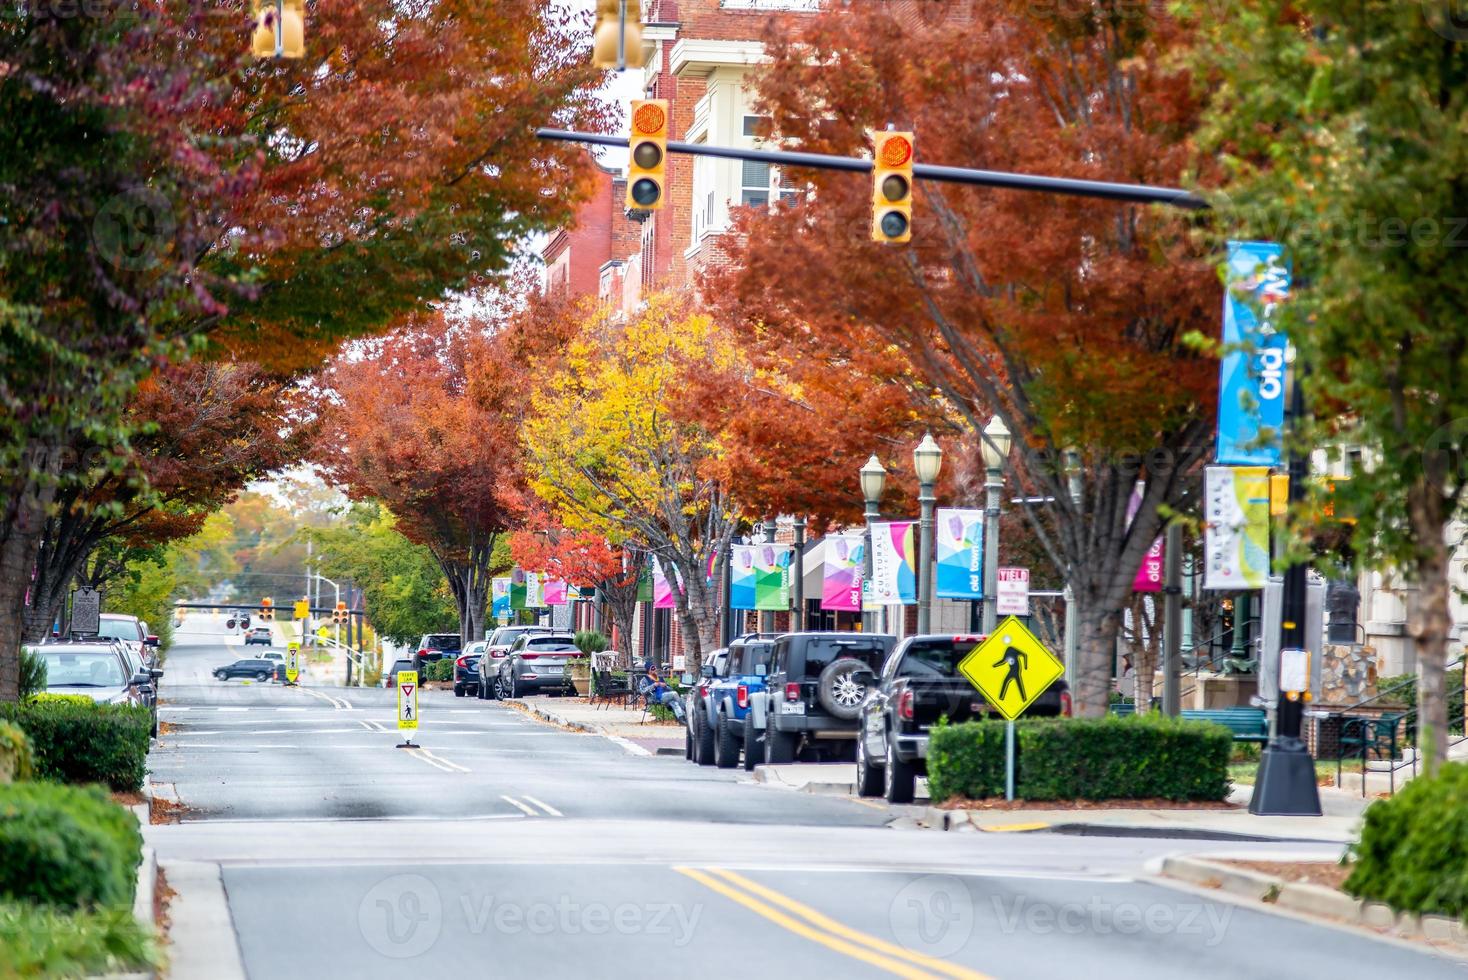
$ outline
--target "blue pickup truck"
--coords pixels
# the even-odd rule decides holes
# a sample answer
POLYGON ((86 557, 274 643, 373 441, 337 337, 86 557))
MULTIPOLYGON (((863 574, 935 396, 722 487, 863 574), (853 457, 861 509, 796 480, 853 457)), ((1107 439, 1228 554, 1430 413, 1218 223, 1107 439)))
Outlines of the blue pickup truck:
POLYGON ((728 660, 725 673, 711 683, 708 699, 713 761, 720 769, 738 766, 743 749, 745 770, 752 770, 762 759, 762 727, 756 729, 750 706, 763 696, 776 634, 749 634, 732 641, 728 648, 728 660))

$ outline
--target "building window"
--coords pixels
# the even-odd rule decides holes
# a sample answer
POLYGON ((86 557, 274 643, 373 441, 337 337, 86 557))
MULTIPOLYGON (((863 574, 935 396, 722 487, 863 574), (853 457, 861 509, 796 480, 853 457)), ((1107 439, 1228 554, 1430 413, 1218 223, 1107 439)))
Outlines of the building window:
POLYGON ((771 166, 766 163, 742 160, 740 199, 739 203, 743 206, 765 206, 769 204, 771 185, 771 166))
POLYGON ((713 225, 715 215, 714 158, 705 156, 697 156, 694 163, 693 174, 692 229, 692 239, 695 243, 713 225))
POLYGON ((770 118, 756 115, 743 115, 742 136, 753 139, 760 139, 767 132, 770 118))

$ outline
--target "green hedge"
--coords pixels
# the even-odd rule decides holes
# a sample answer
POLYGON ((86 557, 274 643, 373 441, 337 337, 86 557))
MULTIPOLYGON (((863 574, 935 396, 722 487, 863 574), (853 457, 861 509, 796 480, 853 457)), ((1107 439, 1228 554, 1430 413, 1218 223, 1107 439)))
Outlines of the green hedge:
POLYGON ((0 901, 0 977, 79 977, 132 972, 153 972, 164 965, 153 931, 138 922, 127 907, 67 912, 36 905, 0 901))
POLYGON ((451 656, 446 656, 438 661, 425 663, 422 680, 429 681, 454 681, 455 658, 451 656))
POLYGON ((1468 764, 1450 763, 1432 777, 1416 776, 1392 797, 1375 801, 1366 811, 1360 841, 1350 849, 1355 866, 1342 887, 1356 897, 1381 901, 1402 912, 1443 914, 1468 919, 1468 764))
POLYGON ((112 802, 99 786, 78 787, 42 782, 23 782, 0 786, 0 897, 65 908, 130 907, 133 899, 136 871, 142 856, 142 839, 134 813, 112 802))
POLYGON ((36 777, 70 783, 101 782, 118 791, 140 791, 146 774, 146 761, 152 724, 149 710, 140 706, 37 700, 21 703, 0 703, 0 721, 10 721, 27 733, 35 755, 36 777))
POLYGON ((33 776, 34 761, 33 752, 30 741, 22 729, 7 722, 0 722, 0 784, 29 779, 33 776))
MULTIPOLYGON (((1117 799, 1222 800, 1229 792, 1228 767, 1233 735, 1223 726, 1150 714, 1130 718, 1028 719, 1016 722, 1016 796, 1028 800, 1117 799)), ((1005 783, 1005 722, 989 720, 933 729, 926 766, 932 799, 1002 797, 1005 783)))

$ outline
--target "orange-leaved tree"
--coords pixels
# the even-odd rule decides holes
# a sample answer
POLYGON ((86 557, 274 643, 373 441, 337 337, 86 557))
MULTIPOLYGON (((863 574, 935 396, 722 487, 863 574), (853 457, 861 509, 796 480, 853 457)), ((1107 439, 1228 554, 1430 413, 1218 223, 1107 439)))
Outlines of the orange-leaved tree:
MULTIPOLYGON (((1184 214, 1155 207, 918 181, 911 245, 881 245, 870 242, 871 181, 840 173, 799 171, 815 192, 770 214, 746 214, 732 272, 704 292, 729 295, 748 319, 781 336, 793 355, 818 355, 853 336, 871 336, 875 355, 898 361, 943 395, 975 432, 997 413, 1016 435, 1007 468, 1012 488, 1047 501, 1032 523, 1035 536, 1072 587, 1078 614, 1078 655, 1070 680, 1079 712, 1099 715, 1106 707, 1115 637, 1136 570, 1163 523, 1159 507, 1182 507, 1193 497, 1213 426, 1217 366, 1183 341, 1190 332, 1215 330, 1222 298, 1214 265, 1184 214), (1142 506, 1129 525, 1127 502, 1138 479, 1146 480, 1142 506)), ((1106 0, 1080 18, 1069 5, 1033 5, 1004 0, 933 0, 945 16, 898 20, 886 5, 835 8, 812 19, 798 39, 772 30, 766 38, 770 61, 759 77, 762 104, 779 139, 804 149, 849 155, 869 149, 868 128, 912 130, 919 162, 1175 186, 1190 174, 1189 140, 1199 113, 1190 81, 1174 56, 1190 42, 1183 28, 1160 7, 1106 0)))

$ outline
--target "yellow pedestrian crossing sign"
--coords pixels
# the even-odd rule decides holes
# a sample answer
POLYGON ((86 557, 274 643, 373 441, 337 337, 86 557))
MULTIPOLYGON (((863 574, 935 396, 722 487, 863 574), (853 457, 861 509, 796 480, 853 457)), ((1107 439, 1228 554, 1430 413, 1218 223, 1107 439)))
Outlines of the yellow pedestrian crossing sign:
POLYGON ((987 639, 974 648, 958 665, 958 670, 984 697, 988 704, 1007 720, 1014 720, 1064 672, 1063 664, 1014 616, 1003 620, 987 639))
POLYGON ((309 619, 310 615, 310 605, 309 600, 299 600, 294 603, 293 618, 302 620, 309 619))
POLYGON ((397 700, 398 710, 398 729, 403 730, 416 730, 418 726, 418 675, 416 671, 400 671, 396 674, 395 681, 398 694, 397 700))
POLYGON ((287 644, 286 669, 286 677, 288 682, 295 683, 299 675, 299 652, 300 646, 299 642, 292 641, 287 644))

